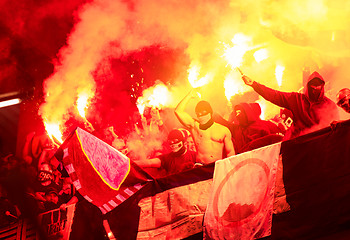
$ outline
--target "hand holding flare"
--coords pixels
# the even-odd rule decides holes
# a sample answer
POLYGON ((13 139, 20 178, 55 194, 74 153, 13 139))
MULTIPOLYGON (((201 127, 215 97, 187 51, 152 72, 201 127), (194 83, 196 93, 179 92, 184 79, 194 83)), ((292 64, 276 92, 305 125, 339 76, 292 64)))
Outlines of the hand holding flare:
POLYGON ((245 75, 243 73, 240 69, 241 68, 236 67, 236 68, 240 73, 245 84, 249 86, 253 86, 252 85, 254 81, 245 75))

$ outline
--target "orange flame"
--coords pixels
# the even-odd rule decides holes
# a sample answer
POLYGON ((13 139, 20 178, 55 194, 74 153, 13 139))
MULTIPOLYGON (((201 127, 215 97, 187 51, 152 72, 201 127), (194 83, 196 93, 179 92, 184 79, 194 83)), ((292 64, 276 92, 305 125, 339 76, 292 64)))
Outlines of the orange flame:
POLYGON ((241 92, 242 92, 242 80, 240 79, 238 79, 231 75, 228 75, 224 81, 224 83, 225 95, 228 101, 235 95, 241 92))
POLYGON ((89 96, 87 95, 89 94, 83 93, 79 95, 76 103, 77 104, 77 108, 80 115, 82 117, 85 119, 86 119, 86 114, 85 109, 87 108, 89 96))
POLYGON ((263 48, 258 50, 253 54, 256 61, 257 62, 259 63, 264 60, 268 58, 269 56, 268 52, 266 48, 263 48))
POLYGON ((193 88, 197 88, 205 85, 211 81, 212 77, 213 76, 209 73, 207 74, 203 77, 199 78, 200 74, 200 69, 201 69, 198 65, 192 64, 190 65, 192 65, 188 70, 188 80, 193 88))
POLYGON ((140 98, 138 99, 136 104, 139 111, 140 115, 143 115, 146 105, 140 98))
POLYGON ((283 85, 282 84, 282 81, 283 73, 285 69, 285 67, 281 65, 277 65, 275 69, 275 74, 278 85, 279 86, 283 85))
POLYGON ((52 123, 44 122, 45 127, 46 131, 49 136, 53 141, 54 143, 56 139, 60 144, 63 142, 62 138, 62 134, 60 130, 59 124, 55 123, 52 123))
POLYGON ((245 56, 246 52, 250 50, 250 46, 249 48, 248 43, 251 39, 243 34, 239 33, 236 33, 231 42, 235 45, 232 47, 227 44, 224 44, 225 48, 225 52, 224 52, 223 56, 231 67, 238 67, 242 65, 244 54, 245 56))
POLYGON ((160 109, 163 107, 170 106, 171 102, 171 94, 167 87, 164 84, 160 83, 162 84, 157 84, 156 86, 149 88, 143 91, 143 96, 139 97, 136 104, 140 114, 143 115, 144 111, 146 107, 150 107, 160 109))

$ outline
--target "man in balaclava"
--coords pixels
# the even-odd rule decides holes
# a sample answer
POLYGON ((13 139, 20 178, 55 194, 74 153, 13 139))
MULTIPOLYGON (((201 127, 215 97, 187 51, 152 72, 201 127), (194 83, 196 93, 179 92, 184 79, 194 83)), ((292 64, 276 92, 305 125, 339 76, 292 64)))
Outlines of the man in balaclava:
POLYGON ((214 122, 212 118, 213 111, 210 104, 206 101, 202 101, 204 100, 198 102, 195 108, 195 112, 197 116, 199 124, 200 129, 205 130, 212 126, 214 122))
POLYGON ((213 111, 210 104, 206 101, 199 101, 195 108, 197 118, 192 118, 185 110, 188 103, 192 98, 198 97, 197 91, 191 90, 179 103, 175 109, 175 115, 183 126, 191 132, 197 151, 197 159, 200 163, 205 164, 212 163, 227 156, 231 156, 235 154, 230 132, 228 128, 213 121, 213 111))
MULTIPOLYGON (((241 152, 245 151, 245 147, 253 141, 264 137, 270 135, 280 135, 282 140, 282 134, 280 130, 277 125, 269 121, 263 120, 260 118, 261 110, 261 106, 257 103, 240 103, 234 107, 238 124, 234 125, 232 133, 235 145, 237 152, 241 152)), ((270 143, 266 142, 266 146, 270 143)))
POLYGON ((337 105, 341 108, 348 113, 350 113, 350 89, 346 88, 344 88, 340 90, 337 95, 337 105))
POLYGON ((261 108, 259 103, 241 103, 234 106, 233 112, 235 116, 234 117, 233 122, 230 122, 218 115, 215 116, 215 121, 229 128, 231 132, 235 149, 237 153, 242 153, 242 152, 250 150, 255 146, 259 147, 271 144, 272 140, 276 141, 280 141, 283 137, 281 131, 278 126, 270 121, 263 120, 260 118, 261 112, 261 108), (269 138, 267 139, 263 137, 277 135, 280 137, 269 138), (251 145, 255 143, 259 144, 251 145))
POLYGON ((319 73, 315 71, 309 76, 307 85, 305 89, 305 93, 293 92, 282 92, 267 87, 255 81, 244 75, 243 74, 242 78, 246 85, 250 86, 260 95, 267 100, 283 108, 285 108, 291 111, 293 115, 293 126, 289 129, 291 131, 291 137, 295 137, 313 131, 329 126, 332 121, 340 119, 337 107, 335 103, 324 95, 324 91, 325 81, 319 73))
POLYGON ((165 170, 167 175, 178 173, 193 168, 196 162, 196 152, 187 149, 185 145, 185 141, 186 141, 184 132, 178 129, 174 129, 169 132, 167 141, 171 150, 170 153, 163 154, 155 158, 143 160, 134 160, 138 165, 142 167, 148 167, 161 168, 165 170))

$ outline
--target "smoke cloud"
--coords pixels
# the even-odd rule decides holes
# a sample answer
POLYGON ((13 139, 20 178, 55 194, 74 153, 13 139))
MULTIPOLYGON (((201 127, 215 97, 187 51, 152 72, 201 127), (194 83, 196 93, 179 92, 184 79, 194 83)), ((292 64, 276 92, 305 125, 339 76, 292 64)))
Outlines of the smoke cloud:
MULTIPOLYGON (((199 77, 211 75, 210 82, 201 88, 202 98, 211 102, 214 110, 223 115, 229 114, 231 106, 237 103, 234 96, 230 101, 225 96, 225 80, 233 81, 236 94, 243 94, 252 90, 243 84, 239 74, 223 57, 226 48, 235 45, 232 40, 237 33, 249 36, 248 49, 245 53, 240 68, 245 74, 258 81, 271 87, 284 91, 297 91, 303 87, 304 74, 318 70, 326 81, 326 95, 334 100, 336 92, 343 87, 349 87, 347 64, 349 56, 349 18, 350 4, 339 0, 333 1, 300 0, 294 1, 270 1, 266 0, 254 1, 225 1, 211 0, 199 1, 191 0, 184 2, 172 0, 152 1, 146 0, 130 1, 94 0, 81 4, 79 9, 74 14, 74 26, 67 39, 66 45, 61 49, 55 62, 55 72, 44 82, 45 102, 40 108, 40 113, 46 122, 64 124, 71 112, 77 114, 74 108, 78 95, 82 92, 87 92, 90 96, 91 105, 87 112, 97 125, 118 125, 120 130, 125 126, 134 126, 136 108, 135 103, 145 89, 152 87, 156 80, 162 81, 172 91, 173 101, 167 108, 172 109, 191 88, 187 78, 187 71, 192 63, 200 67, 199 77), (254 53, 263 47, 268 51, 268 58, 259 62, 255 60, 254 53), (282 65, 284 70, 280 87, 275 76, 276 65, 282 65)), ((42 11, 37 10, 38 18, 42 19, 50 15, 63 16, 65 12, 52 13, 59 1, 54 1, 42 11)), ((241 97, 238 101, 251 101, 251 97, 247 98, 241 97)), ((79 2, 70 5, 70 9, 74 9, 79 2)), ((193 112, 194 102, 188 109, 193 112)))

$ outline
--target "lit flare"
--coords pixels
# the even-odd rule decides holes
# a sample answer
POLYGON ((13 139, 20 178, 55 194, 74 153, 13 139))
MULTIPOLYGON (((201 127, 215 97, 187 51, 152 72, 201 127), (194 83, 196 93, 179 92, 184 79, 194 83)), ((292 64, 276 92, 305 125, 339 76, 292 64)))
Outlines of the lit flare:
POLYGON ((285 67, 281 65, 277 65, 275 69, 275 74, 278 85, 279 86, 281 86, 282 85, 283 73, 285 69, 285 67))
POLYGON ((198 88, 203 86, 207 84, 211 81, 212 77, 213 76, 209 73, 205 75, 206 76, 200 78, 200 72, 201 68, 197 65, 193 64, 192 65, 188 70, 188 80, 193 88, 198 88))
POLYGON ((59 124, 55 123, 50 123, 44 122, 45 128, 48 135, 53 141, 53 142, 57 142, 58 141, 61 145, 63 141, 62 138, 63 137, 61 132, 60 129, 59 124))

